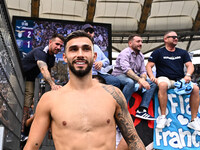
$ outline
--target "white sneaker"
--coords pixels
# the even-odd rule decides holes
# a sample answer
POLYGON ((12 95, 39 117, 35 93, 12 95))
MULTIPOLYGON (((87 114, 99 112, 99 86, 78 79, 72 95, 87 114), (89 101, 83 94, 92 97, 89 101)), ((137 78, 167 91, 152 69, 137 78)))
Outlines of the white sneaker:
POLYGON ((156 128, 162 129, 167 125, 167 121, 166 117, 161 115, 162 116, 158 116, 158 118, 156 120, 157 124, 156 128))
POLYGON ((194 120, 194 121, 188 123, 187 127, 188 125, 188 127, 197 131, 200 131, 200 123, 198 118, 197 116, 194 120))

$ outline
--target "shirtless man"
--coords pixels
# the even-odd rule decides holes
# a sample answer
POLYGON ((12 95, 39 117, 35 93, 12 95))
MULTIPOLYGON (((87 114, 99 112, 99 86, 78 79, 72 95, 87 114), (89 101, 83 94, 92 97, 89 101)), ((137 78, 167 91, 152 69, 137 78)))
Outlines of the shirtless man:
POLYGON ((92 78, 92 73, 91 68, 96 58, 96 54, 93 50, 93 44, 91 38, 83 31, 75 31, 66 38, 65 45, 65 52, 63 55, 64 60, 69 66, 70 81, 65 86, 56 91, 51 91, 44 94, 38 104, 36 109, 35 118, 32 125, 27 143, 24 150, 38 150, 49 127, 51 125, 54 143, 56 150, 115 150, 116 132, 116 124, 118 125, 130 149, 139 150, 145 150, 144 145, 138 135, 133 125, 131 117, 128 112, 125 98, 118 88, 111 85, 105 85, 100 83, 92 78))

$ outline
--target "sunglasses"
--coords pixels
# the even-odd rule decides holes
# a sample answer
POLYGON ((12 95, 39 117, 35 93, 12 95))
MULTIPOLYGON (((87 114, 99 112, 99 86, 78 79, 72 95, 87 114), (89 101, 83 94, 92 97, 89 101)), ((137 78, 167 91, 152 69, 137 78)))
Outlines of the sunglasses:
POLYGON ((176 39, 177 38, 178 39, 180 37, 176 36, 167 36, 167 38, 171 38, 176 39))
POLYGON ((91 35, 94 31, 94 29, 90 28, 84 30, 87 34, 89 32, 91 35))

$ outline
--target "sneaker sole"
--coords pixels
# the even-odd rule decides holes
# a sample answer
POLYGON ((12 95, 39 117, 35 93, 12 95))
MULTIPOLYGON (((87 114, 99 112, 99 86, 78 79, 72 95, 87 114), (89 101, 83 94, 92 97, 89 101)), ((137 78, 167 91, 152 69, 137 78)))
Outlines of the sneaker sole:
POLYGON ((187 127, 196 131, 200 131, 200 129, 196 129, 192 126, 189 124, 188 123, 187 127))
POLYGON ((136 114, 135 117, 142 119, 147 120, 153 121, 157 119, 153 118, 146 118, 142 116, 136 114))
POLYGON ((156 128, 161 129, 165 128, 167 125, 167 124, 166 122, 163 126, 159 126, 157 123, 156 128))
POLYGON ((156 128, 161 129, 165 128, 165 126, 158 126, 157 124, 156 128))

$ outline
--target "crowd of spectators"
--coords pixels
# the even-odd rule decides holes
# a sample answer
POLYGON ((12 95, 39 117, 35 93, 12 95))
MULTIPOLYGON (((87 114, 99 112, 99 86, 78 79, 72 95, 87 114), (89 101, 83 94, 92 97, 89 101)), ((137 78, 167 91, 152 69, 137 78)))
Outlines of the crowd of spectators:
MULTIPOLYGON (((32 48, 33 48, 44 45, 48 45, 48 41, 54 32, 61 34, 65 37, 72 32, 77 30, 81 30, 81 29, 83 25, 78 24, 64 23, 58 22, 54 22, 50 23, 45 21, 38 21, 35 23, 34 30, 34 34, 32 48)), ((106 51, 109 43, 108 36, 108 29, 102 26, 96 26, 94 25, 95 34, 94 39, 94 44, 100 45, 99 46, 103 52, 106 51)))

